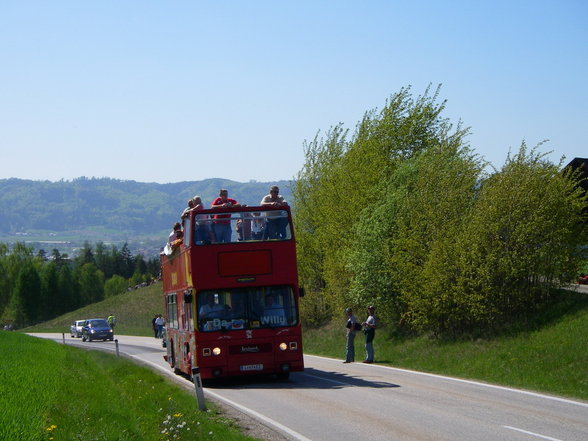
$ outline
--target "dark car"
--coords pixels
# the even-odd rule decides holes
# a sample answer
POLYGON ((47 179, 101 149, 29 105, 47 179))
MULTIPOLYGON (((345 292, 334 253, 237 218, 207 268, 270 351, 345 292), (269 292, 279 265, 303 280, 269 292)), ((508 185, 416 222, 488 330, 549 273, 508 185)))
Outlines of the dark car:
POLYGON ((82 341, 103 340, 108 340, 113 341, 114 337, 113 330, 105 319, 87 319, 82 329, 82 341))

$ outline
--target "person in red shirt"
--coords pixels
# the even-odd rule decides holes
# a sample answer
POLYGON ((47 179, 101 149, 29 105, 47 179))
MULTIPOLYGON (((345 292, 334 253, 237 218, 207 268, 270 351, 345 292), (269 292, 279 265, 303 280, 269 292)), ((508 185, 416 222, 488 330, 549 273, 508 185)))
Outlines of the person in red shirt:
MULTIPOLYGON (((217 242, 231 242, 231 226, 230 215, 225 214, 213 215, 213 231, 217 242)), ((228 190, 224 189, 220 189, 219 195, 211 204, 211 208, 216 208, 220 209, 224 208, 237 207, 241 206, 236 200, 228 197, 228 190)))

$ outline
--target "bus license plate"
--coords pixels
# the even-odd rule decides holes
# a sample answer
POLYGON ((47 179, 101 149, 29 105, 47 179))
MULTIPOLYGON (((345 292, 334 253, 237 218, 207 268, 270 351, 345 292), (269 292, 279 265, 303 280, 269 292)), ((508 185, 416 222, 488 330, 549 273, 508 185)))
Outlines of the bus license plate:
POLYGON ((256 364, 252 365, 244 365, 240 366, 240 370, 243 371, 259 371, 263 370, 263 364, 256 364))

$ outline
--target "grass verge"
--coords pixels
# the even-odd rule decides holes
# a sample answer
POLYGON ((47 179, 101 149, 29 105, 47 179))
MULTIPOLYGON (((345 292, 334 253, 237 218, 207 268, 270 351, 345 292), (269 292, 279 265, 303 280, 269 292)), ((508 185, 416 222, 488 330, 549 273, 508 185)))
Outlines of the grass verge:
MULTIPOLYGON (((401 338, 390 336, 385 328, 377 330, 374 344, 376 363, 402 368, 483 381, 496 384, 539 391, 588 401, 588 306, 588 295, 568 293, 565 298, 534 318, 533 324, 527 323, 493 338, 457 341, 441 341, 425 337, 401 338)), ((304 334, 304 352, 344 359, 345 353, 345 317, 338 323, 332 323, 320 329, 307 330, 304 334)), ((356 361, 364 359, 364 338, 360 332, 355 339, 356 361)))
POLYGON ((119 441, 144 440, 229 440, 242 441, 255 439, 242 434, 229 421, 220 417, 216 411, 201 412, 196 409, 194 396, 175 385, 160 375, 116 356, 98 351, 86 351, 17 333, 0 332, 0 351, 3 355, 0 378, 0 440, 29 441, 115 440, 119 441))

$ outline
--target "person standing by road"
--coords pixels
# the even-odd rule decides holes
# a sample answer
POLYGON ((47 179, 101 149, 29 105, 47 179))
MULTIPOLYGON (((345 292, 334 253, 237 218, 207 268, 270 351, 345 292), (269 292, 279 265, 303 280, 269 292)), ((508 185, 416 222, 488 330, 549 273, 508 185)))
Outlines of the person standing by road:
POLYGON ((368 314, 366 321, 362 323, 363 330, 365 335, 365 341, 366 359, 362 362, 367 363, 374 363, 374 355, 373 342, 375 335, 376 322, 375 311, 375 306, 368 306, 367 310, 368 314))
POLYGON ((116 316, 115 318, 114 314, 110 314, 107 319, 107 321, 113 331, 115 331, 114 330, 116 323, 116 316))
POLYGON ((346 357, 344 363, 350 363, 355 361, 354 341, 356 334, 356 325, 358 325, 354 316, 351 308, 347 308, 345 311, 347 315, 347 319, 346 328, 347 331, 346 336, 346 357))
POLYGON ((157 338, 158 331, 156 323, 158 316, 156 313, 154 317, 152 320, 152 328, 154 332, 154 337, 157 338))
POLYGON ((165 323, 165 321, 162 316, 160 313, 155 321, 155 324, 157 328, 157 337, 155 338, 163 338, 163 327, 165 323))

